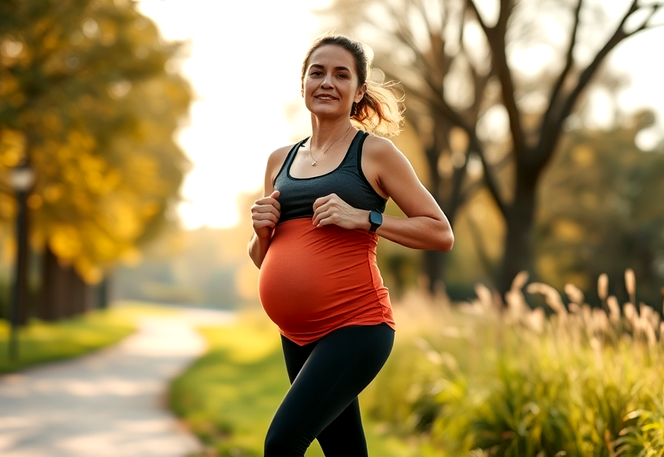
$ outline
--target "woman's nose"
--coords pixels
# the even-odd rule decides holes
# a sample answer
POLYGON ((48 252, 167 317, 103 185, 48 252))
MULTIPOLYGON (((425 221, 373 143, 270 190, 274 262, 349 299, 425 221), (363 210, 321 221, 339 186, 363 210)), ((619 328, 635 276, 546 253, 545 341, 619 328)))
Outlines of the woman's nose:
POLYGON ((331 77, 330 75, 326 75, 323 79, 321 83, 321 88, 332 88, 331 77))

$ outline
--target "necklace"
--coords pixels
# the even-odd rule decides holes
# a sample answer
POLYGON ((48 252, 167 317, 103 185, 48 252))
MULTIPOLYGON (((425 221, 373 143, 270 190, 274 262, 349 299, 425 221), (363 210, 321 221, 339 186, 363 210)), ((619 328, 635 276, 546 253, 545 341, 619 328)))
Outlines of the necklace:
MULTIPOLYGON (((352 126, 353 125, 349 125, 349 127, 343 135, 339 137, 335 140, 322 152, 321 156, 324 156, 327 151, 337 142, 341 139, 346 137, 352 126)), ((311 166, 315 166, 317 165, 317 161, 313 156, 312 149, 312 145, 310 141, 309 146, 309 153, 311 157, 312 161, 311 166)))

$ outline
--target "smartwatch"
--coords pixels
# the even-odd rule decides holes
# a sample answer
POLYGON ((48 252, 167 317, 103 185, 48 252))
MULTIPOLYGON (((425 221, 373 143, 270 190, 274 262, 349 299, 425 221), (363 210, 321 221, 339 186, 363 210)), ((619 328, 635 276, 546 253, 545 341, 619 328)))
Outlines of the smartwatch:
POLYGON ((382 225, 383 221, 383 216, 381 212, 375 210, 371 210, 369 214, 369 221, 371 225, 369 231, 371 233, 373 233, 382 225))

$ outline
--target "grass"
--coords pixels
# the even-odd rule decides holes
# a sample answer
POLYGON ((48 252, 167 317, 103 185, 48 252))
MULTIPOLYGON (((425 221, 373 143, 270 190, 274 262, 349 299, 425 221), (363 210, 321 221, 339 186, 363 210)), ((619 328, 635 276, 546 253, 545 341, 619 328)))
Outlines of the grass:
MULTIPOLYGON (((643 303, 635 305, 634 300, 620 305, 603 291, 606 277, 599 277, 599 293, 605 308, 594 309, 585 304, 583 294, 569 284, 565 290, 567 300, 551 287, 540 283, 526 284, 527 277, 519 276, 507 297, 507 307, 499 306, 490 291, 478 286, 476 300, 454 306, 415 295, 395 306, 396 320, 400 328, 398 343, 387 365, 367 392, 365 404, 374 420, 381 420, 395 433, 417 436, 425 444, 422 456, 573 457, 664 457, 664 326, 659 315, 643 303), (527 293, 542 294, 549 309, 527 307, 527 293), (386 396, 392 398, 390 402, 380 401, 386 396)), ((627 290, 634 296, 632 272, 626 274, 627 290)))
POLYGON ((5 321, 0 319, 0 373, 12 372, 31 366, 48 362, 76 357, 116 343, 134 331, 136 319, 149 313, 169 313, 173 311, 159 307, 138 303, 122 303, 104 310, 94 310, 76 317, 52 323, 32 319, 28 325, 20 329, 17 335, 18 358, 11 360, 9 353, 10 325, 5 321))
MULTIPOLYGON (((209 348, 207 354, 192 365, 190 369, 173 382, 170 393, 170 402, 172 410, 186 421, 190 428, 207 446, 206 456, 262 457, 262 443, 273 414, 288 388, 288 382, 280 347, 280 340, 275 327, 260 312, 246 312, 234 324, 222 327, 207 327, 201 329, 209 348)), ((417 455, 410 446, 393 436, 381 434, 379 424, 367 420, 365 424, 369 449, 372 455, 384 457, 413 457, 417 455)), ((315 441, 307 453, 307 457, 323 457, 320 447, 315 441)))

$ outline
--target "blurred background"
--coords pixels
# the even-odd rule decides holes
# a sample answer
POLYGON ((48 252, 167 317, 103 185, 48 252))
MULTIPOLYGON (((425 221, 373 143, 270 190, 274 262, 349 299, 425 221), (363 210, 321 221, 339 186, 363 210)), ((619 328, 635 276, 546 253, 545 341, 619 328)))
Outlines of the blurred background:
POLYGON ((0 317, 8 319, 12 300, 19 299, 20 319, 59 320, 121 299, 231 309, 257 305, 257 271, 245 253, 251 230, 249 207, 261 193, 265 162, 271 150, 310 135, 309 119, 300 98, 300 62, 313 38, 331 29, 365 42, 375 63, 372 78, 401 80, 406 99, 407 128, 394 141, 406 155, 450 219, 457 235, 455 249, 448 254, 412 251, 381 240, 379 257, 385 282, 397 298, 412 289, 449 296, 453 301, 470 299, 478 283, 504 294, 520 270, 560 290, 570 283, 586 293, 588 302, 597 305, 596 278, 606 272, 611 294, 625 301, 624 270, 635 271, 638 298, 661 312, 664 281, 664 95, 659 51, 664 39, 663 18, 657 2, 542 0, 507 2, 438 0, 306 0, 214 2, 175 0, 140 0, 0 2, 0 317))

